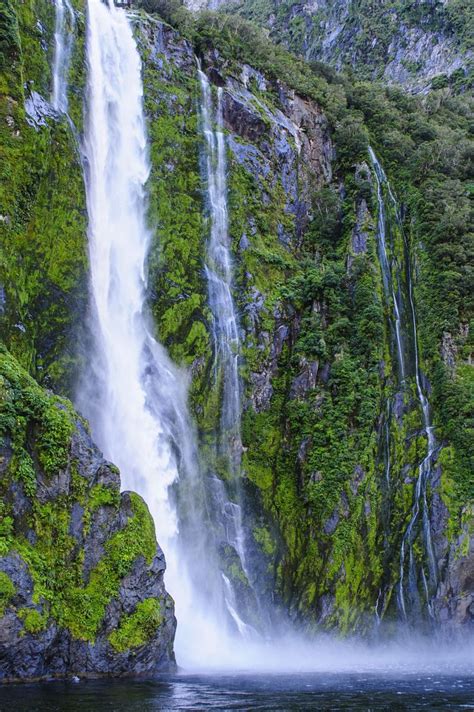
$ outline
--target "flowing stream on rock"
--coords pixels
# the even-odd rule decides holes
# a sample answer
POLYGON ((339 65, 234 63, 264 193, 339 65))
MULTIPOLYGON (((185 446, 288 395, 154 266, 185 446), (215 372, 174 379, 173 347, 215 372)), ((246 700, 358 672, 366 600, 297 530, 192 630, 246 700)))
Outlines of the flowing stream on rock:
MULTIPOLYGON (((419 586, 423 587, 428 612, 431 617, 431 598, 437 587, 437 566, 433 546, 427 490, 433 478, 434 461, 438 448, 431 419, 429 402, 423 388, 419 357, 416 313, 413 293, 408 246, 404 245, 407 256, 408 308, 403 319, 402 289, 394 263, 389 257, 387 245, 387 228, 390 219, 386 209, 384 191, 388 196, 395 220, 403 235, 400 216, 397 202, 386 176, 373 150, 369 146, 369 153, 375 176, 377 189, 378 213, 377 235, 380 261, 386 297, 391 306, 393 316, 391 320, 397 348, 398 366, 402 390, 406 385, 407 367, 405 359, 405 343, 411 339, 413 346, 413 370, 416 388, 416 394, 421 408, 424 434, 426 438, 426 454, 418 468, 418 476, 415 484, 412 508, 409 523, 402 537, 400 552, 398 603, 400 611, 404 619, 416 614, 420 604, 419 586), (414 548, 420 523, 424 542, 424 549, 428 566, 429 581, 423 565, 418 569, 414 548)), ((390 476, 390 452, 388 443, 386 470, 390 476)))
POLYGON ((54 54, 52 74, 53 76, 53 86, 51 98, 51 104, 57 112, 66 113, 68 109, 68 99, 67 95, 68 79, 73 39, 73 33, 75 26, 75 15, 74 10, 69 0, 55 0, 55 14, 54 54))
MULTIPOLYGON (((221 394, 221 415, 217 435, 217 454, 229 474, 237 503, 228 500, 223 482, 218 477, 212 477, 210 484, 214 491, 214 498, 219 500, 224 519, 225 543, 233 548, 238 557, 242 571, 250 585, 251 575, 247 564, 246 539, 242 518, 242 501, 239 481, 242 449, 240 428, 241 414, 241 384, 239 374, 240 343, 238 321, 232 293, 233 272, 228 223, 226 175, 226 147, 223 129, 222 104, 222 88, 217 88, 216 107, 214 111, 211 87, 207 76, 199 66, 198 71, 201 87, 201 114, 202 128, 206 141, 205 170, 210 228, 205 269, 208 288, 209 304, 213 319, 213 338, 215 354, 214 373, 217 386, 221 394)), ((255 635, 256 630, 244 621, 232 580, 223 574, 226 603, 241 635, 246 637, 255 635)))

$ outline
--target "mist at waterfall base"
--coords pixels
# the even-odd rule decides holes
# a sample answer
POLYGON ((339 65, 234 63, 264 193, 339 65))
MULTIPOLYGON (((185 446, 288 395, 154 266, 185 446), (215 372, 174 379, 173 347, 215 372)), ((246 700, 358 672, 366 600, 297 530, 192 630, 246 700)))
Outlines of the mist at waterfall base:
POLYGON ((107 458, 120 466, 123 489, 131 489, 143 495, 155 520, 158 539, 167 558, 166 586, 175 599, 178 625, 175 649, 179 665, 189 670, 280 671, 399 671, 464 669, 474 651, 437 647, 435 654, 430 642, 416 641, 413 637, 383 647, 324 637, 309 641, 294 633, 269 640, 233 633, 229 627, 222 578, 206 528, 195 434, 187 409, 187 376, 173 364, 155 337, 146 307, 146 261, 150 240, 146 217, 147 202, 146 187, 149 171, 140 59, 126 13, 98 0, 88 0, 87 44, 88 82, 84 158, 89 229, 91 304, 90 327, 92 347, 77 398, 78 406, 91 423, 92 433, 107 458), (178 505, 177 484, 189 496, 184 520, 178 505))

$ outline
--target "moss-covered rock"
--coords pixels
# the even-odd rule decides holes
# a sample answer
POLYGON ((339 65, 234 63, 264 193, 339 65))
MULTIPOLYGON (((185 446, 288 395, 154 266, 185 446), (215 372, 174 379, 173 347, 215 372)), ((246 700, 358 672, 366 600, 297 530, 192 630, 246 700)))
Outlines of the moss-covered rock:
POLYGON ((175 626, 172 601, 163 585, 164 557, 156 542, 153 520, 143 500, 134 493, 120 493, 120 478, 116 468, 105 461, 90 439, 87 429, 68 402, 45 393, 3 348, 0 354, 1 516, 0 531, 1 679, 33 678, 70 675, 143 674, 174 667, 173 642, 175 626))

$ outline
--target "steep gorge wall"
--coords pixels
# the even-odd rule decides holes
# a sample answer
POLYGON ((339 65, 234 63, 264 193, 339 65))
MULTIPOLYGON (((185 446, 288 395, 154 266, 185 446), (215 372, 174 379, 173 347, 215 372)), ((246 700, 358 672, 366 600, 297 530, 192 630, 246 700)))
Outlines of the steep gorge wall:
MULTIPOLYGON (((394 421, 390 420, 394 481, 389 492, 384 486, 384 430, 387 399, 396 391, 391 338, 376 245, 376 185, 358 140, 359 123, 341 122, 335 130, 316 101, 300 96, 283 83, 197 40, 204 68, 216 88, 221 87, 228 156, 229 218, 235 265, 235 292, 243 338, 241 372, 244 385, 243 462, 248 547, 261 591, 296 618, 348 630, 373 627, 376 613, 395 619, 401 537, 409 521, 418 466, 424 456, 421 414, 414 391, 399 398, 394 421)), ((193 46, 168 26, 145 19, 137 22, 138 36, 142 38, 153 167, 150 185, 152 227, 156 228, 156 242, 150 257, 150 292, 158 330, 174 358, 190 367, 192 378, 190 397, 200 431, 203 459, 209 475, 228 476, 213 447, 219 412, 219 384, 213 385, 211 323, 202 268, 208 227, 203 216, 204 193, 200 171, 204 142, 199 130, 199 91, 193 46)), ((458 556, 469 551, 470 481, 466 463, 456 449, 442 450, 445 480, 439 467, 430 494, 439 568, 444 578, 448 560, 463 571, 456 585, 444 584, 436 603, 439 618, 454 617, 458 623, 470 621, 469 563, 458 556), (465 474, 448 473, 450 457, 465 474)), ((431 340, 425 353, 440 352, 431 340)), ((418 284, 424 282, 416 255, 418 284)), ((405 250, 400 233, 395 251, 405 250)))

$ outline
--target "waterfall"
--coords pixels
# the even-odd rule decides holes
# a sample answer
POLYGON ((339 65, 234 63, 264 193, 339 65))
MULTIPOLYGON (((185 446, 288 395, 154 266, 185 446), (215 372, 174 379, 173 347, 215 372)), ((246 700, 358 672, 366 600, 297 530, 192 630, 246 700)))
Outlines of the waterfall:
MULTIPOLYGON (((403 343, 403 337, 410 337, 413 344, 413 370, 417 396, 421 410, 423 422, 423 430, 427 443, 426 455, 419 465, 409 523, 403 534, 400 549, 399 583, 398 588, 398 606, 404 619, 408 619, 407 593, 411 598, 413 603, 417 603, 419 599, 418 585, 422 584, 429 615, 431 616, 431 592, 436 589, 438 581, 436 560, 433 547, 427 489, 433 475, 433 461, 438 450, 431 418, 429 402, 423 389, 419 356, 416 312, 413 293, 408 246, 405 239, 405 250, 407 254, 408 310, 408 316, 402 319, 400 283, 395 290, 392 271, 393 265, 388 255, 386 239, 386 227, 388 220, 384 197, 384 188, 388 196, 398 225, 403 235, 401 220, 396 199, 385 174, 371 147, 369 153, 375 176, 377 189, 378 213, 377 235, 380 261, 385 293, 393 308, 392 320, 397 348, 398 364, 402 389, 406 386, 405 380, 407 373, 403 343), (429 583, 423 565, 418 576, 414 550, 420 520, 429 572, 429 583), (406 571, 408 567, 408 581, 406 581, 406 571)), ((390 474, 390 446, 387 442, 386 473, 390 474)), ((388 436, 388 424, 386 423, 386 439, 388 436)))
POLYGON ((144 497, 154 518, 158 538, 167 556, 166 586, 175 599, 179 623, 176 645, 178 660, 188 655, 187 645, 192 648, 192 655, 205 657, 206 644, 211 645, 216 636, 214 631, 221 626, 220 614, 223 604, 223 586, 208 540, 195 437, 187 410, 187 378, 169 359, 164 349, 156 340, 146 306, 146 260, 151 237, 146 220, 147 209, 146 184, 150 172, 144 114, 140 58, 126 13, 99 0, 88 0, 87 48, 88 82, 84 151, 90 266, 91 311, 90 326, 92 345, 78 396, 79 406, 90 422, 93 436, 107 457, 120 467, 123 488, 135 490, 144 497), (180 517, 180 501, 186 504, 185 516, 180 517))
POLYGON ((392 277, 392 272, 388 255, 386 239, 386 223, 387 221, 382 189, 382 185, 387 183, 385 175, 371 147, 369 147, 369 154, 374 168, 376 180, 378 205, 378 217, 377 230, 379 254, 379 258, 381 266, 384 289, 387 296, 391 301, 394 316, 393 320, 398 359, 398 365, 402 383, 405 379, 406 375, 405 359, 402 336, 402 331, 401 310, 399 302, 399 295, 396 293, 392 277))
POLYGON ((78 395, 78 405, 91 424, 92 434, 107 458, 120 466, 123 487, 142 494, 154 518, 158 539, 167 557, 166 587, 175 599, 178 625, 175 647, 179 664, 191 666, 222 663, 224 651, 235 656, 236 641, 232 634, 237 628, 243 635, 246 624, 238 619, 235 602, 219 564, 218 544, 211 524, 209 495, 201 472, 195 434, 187 407, 187 376, 171 362, 164 348, 157 342, 146 304, 146 263, 151 237, 147 224, 147 201, 146 184, 150 173, 144 112, 141 62, 127 14, 110 1, 108 6, 100 0, 88 0, 87 45, 88 81, 84 149, 90 267, 91 314, 90 319, 91 344, 78 395))
MULTIPOLYGON (((238 321, 232 293, 233 272, 228 223, 226 173, 226 147, 223 126, 222 103, 222 88, 217 89, 216 106, 214 111, 210 82, 198 63, 198 71, 201 87, 201 123, 206 145, 204 178, 206 184, 210 231, 207 247, 205 271, 208 287, 208 297, 212 318, 212 331, 215 357, 214 362, 215 385, 220 389, 221 397, 220 421, 217 434, 217 454, 230 476, 230 484, 238 503, 229 501, 224 483, 217 477, 210 477, 210 483, 214 499, 219 502, 220 526, 225 544, 233 548, 251 591, 252 607, 260 608, 254 588, 246 550, 246 535, 242 519, 242 500, 240 483, 242 446, 240 425, 241 421, 241 385, 239 373, 239 361, 241 350, 238 321)), ((243 602, 239 601, 230 578, 223 573, 225 599, 228 610, 240 634, 246 637, 256 635, 256 629, 244 621, 249 615, 243 602)), ((263 623, 261 616, 252 611, 251 619, 258 625, 263 623)))
POLYGON ((213 333, 215 348, 215 370, 217 378, 221 373, 222 383, 222 399, 220 433, 220 445, 227 465, 233 474, 240 469, 241 445, 240 423, 241 411, 240 382, 238 367, 240 350, 240 342, 237 318, 232 295, 232 265, 229 241, 227 207, 225 139, 222 127, 222 88, 217 89, 217 106, 214 129, 211 88, 205 72, 199 71, 202 94, 202 123, 207 145, 206 168, 207 189, 210 212, 210 236, 207 252, 207 262, 205 269, 208 286, 209 303, 213 318, 213 333))
POLYGON ((55 0, 56 13, 55 18, 54 49, 53 70, 52 68, 53 80, 53 86, 51 98, 51 103, 57 112, 67 113, 68 107, 67 87, 73 38, 73 32, 75 25, 75 15, 74 10, 69 0, 55 0))

